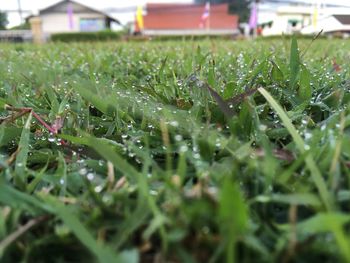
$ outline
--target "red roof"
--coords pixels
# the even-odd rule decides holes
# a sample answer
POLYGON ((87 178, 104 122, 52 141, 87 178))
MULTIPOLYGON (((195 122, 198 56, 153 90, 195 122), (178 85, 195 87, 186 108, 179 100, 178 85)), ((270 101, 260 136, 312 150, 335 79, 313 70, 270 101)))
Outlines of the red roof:
MULTIPOLYGON (((200 29, 201 17, 205 9, 205 5, 183 4, 155 4, 151 3, 146 6, 147 13, 144 17, 144 26, 146 30, 181 30, 200 29)), ((207 28, 214 29, 238 29, 238 15, 233 15, 228 13, 228 4, 218 4, 210 6, 210 14, 207 28)))

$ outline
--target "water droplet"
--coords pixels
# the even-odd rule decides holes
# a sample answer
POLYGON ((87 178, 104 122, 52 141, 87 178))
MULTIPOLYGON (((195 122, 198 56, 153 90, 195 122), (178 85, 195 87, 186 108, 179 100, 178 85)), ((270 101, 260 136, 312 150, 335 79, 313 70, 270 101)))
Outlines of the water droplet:
POLYGON ((54 137, 52 133, 51 132, 49 138, 48 136, 48 141, 51 142, 55 142, 56 138, 54 137))
POLYGON ((94 178, 94 174, 92 173, 88 173, 87 176, 86 176, 89 181, 92 181, 94 178))
POLYGON ((181 145, 183 146, 180 146, 179 150, 182 154, 183 153, 188 151, 188 146, 186 145, 181 145))
POLYGON ((304 133, 304 137, 307 141, 308 140, 312 138, 312 134, 313 133, 308 132, 304 133))
POLYGON ((200 154, 198 153, 194 153, 193 156, 195 159, 199 159, 200 158, 200 154))
POLYGON ((266 131, 267 130, 267 126, 263 124, 260 124, 259 126, 259 130, 262 131, 266 131))
POLYGON ((103 189, 103 186, 99 185, 100 186, 96 186, 94 189, 94 190, 96 193, 100 193, 103 189))
POLYGON ((172 121, 171 120, 170 125, 174 127, 178 127, 179 125, 180 124, 176 121, 172 121))
POLYGON ((79 174, 81 175, 85 175, 87 173, 87 169, 85 168, 83 168, 79 170, 79 174))
POLYGON ((175 136, 175 140, 178 141, 182 141, 183 139, 182 135, 178 134, 176 135, 175 136))

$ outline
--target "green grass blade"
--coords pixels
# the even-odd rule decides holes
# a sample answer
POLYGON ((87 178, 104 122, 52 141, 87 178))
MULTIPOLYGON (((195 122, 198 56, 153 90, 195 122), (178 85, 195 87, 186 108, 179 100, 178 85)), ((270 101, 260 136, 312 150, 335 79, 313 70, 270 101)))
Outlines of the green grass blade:
POLYGON ((24 210, 31 214, 35 215, 40 214, 46 211, 47 212, 51 212, 51 208, 44 203, 43 203, 39 200, 37 198, 25 193, 19 191, 8 185, 1 183, 0 184, 0 203, 15 208, 19 208, 24 210))
POLYGON ((26 171, 27 159, 29 151, 30 128, 32 116, 32 114, 30 113, 24 126, 22 132, 21 137, 19 143, 19 152, 16 159, 15 168, 15 177, 14 179, 17 185, 23 188, 25 187, 26 175, 26 171))
MULTIPOLYGON (((259 88, 259 91, 265 98, 276 112, 281 119, 285 127, 291 135, 300 153, 304 154, 306 150, 305 148, 306 146, 303 140, 287 115, 280 105, 276 101, 264 88, 259 88)), ((307 166, 310 171, 313 180, 317 188, 323 203, 327 210, 332 210, 332 198, 330 194, 327 189, 325 181, 323 178, 321 173, 311 155, 310 154, 305 157, 305 161, 307 166)))
POLYGON ((296 85, 298 79, 300 67, 300 62, 298 46, 297 40, 295 36, 293 35, 291 43, 290 58, 290 89, 294 89, 296 85))
POLYGON ((284 194, 286 195, 278 194, 274 194, 270 196, 257 196, 254 200, 254 201, 266 203, 268 202, 283 203, 291 205, 302 205, 318 207, 322 206, 322 204, 317 196, 314 195, 309 193, 298 193, 294 194, 284 194))
POLYGON ((75 214, 72 209, 63 205, 62 203, 52 196, 48 195, 40 195, 43 201, 51 206, 53 211, 71 230, 80 241, 83 244, 97 257, 99 262, 103 263, 126 262, 124 263, 134 262, 136 263, 138 260, 137 253, 135 256, 135 252, 129 254, 119 255, 114 252, 109 248, 97 242, 93 237, 86 227, 81 223, 79 219, 75 214))
POLYGON ((226 249, 226 262, 232 263, 235 262, 236 257, 235 254, 235 244, 237 239, 239 235, 245 231, 247 227, 248 217, 248 211, 241 193, 239 187, 235 184, 228 178, 224 182, 223 187, 221 191, 220 198, 219 219, 222 233, 225 233, 226 240, 227 244, 226 249))
POLYGON ((297 230, 302 234, 317 234, 327 232, 331 232, 333 233, 340 250, 346 262, 350 262, 350 249, 349 251, 350 243, 348 237, 344 234, 343 229, 344 225, 350 223, 350 217, 348 214, 338 213, 319 213, 311 218, 302 222, 297 225, 297 230))
POLYGON ((308 69, 303 65, 301 65, 300 78, 300 86, 298 91, 299 93, 299 97, 304 100, 310 100, 312 96, 311 77, 311 75, 308 69))

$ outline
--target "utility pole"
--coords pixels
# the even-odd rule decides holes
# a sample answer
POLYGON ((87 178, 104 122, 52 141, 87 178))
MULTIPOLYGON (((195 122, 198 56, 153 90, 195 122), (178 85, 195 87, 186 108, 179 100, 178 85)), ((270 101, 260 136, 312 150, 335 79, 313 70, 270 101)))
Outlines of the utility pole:
POLYGON ((18 11, 20 18, 20 24, 24 23, 23 22, 23 18, 21 4, 21 0, 17 0, 18 4, 18 11))

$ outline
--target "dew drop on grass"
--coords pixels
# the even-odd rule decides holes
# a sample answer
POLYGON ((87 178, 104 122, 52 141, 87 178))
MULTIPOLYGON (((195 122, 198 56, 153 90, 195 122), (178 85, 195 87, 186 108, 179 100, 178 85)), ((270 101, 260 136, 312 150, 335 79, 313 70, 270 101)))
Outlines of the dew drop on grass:
POLYGON ((109 205, 113 203, 113 199, 111 195, 109 194, 105 194, 104 196, 103 194, 102 200, 105 204, 109 205))
POLYGON ((186 145, 181 145, 183 146, 180 146, 179 150, 182 154, 183 153, 188 151, 188 146, 186 145))
POLYGON ((88 173, 86 176, 89 181, 92 181, 94 178, 94 174, 92 173, 88 173))
POLYGON ((195 159, 200 159, 200 154, 198 153, 194 153, 193 156, 195 159))
POLYGON ((56 139, 55 138, 51 132, 49 138, 48 136, 48 141, 51 142, 55 142, 56 139))
POLYGON ((262 131, 266 131, 267 130, 267 126, 263 124, 260 124, 259 126, 259 130, 262 131))
POLYGON ((86 175, 87 171, 87 169, 85 168, 83 168, 79 170, 79 174, 82 175, 86 175))
POLYGON ((180 124, 176 121, 172 121, 171 120, 170 125, 174 127, 178 127, 179 125, 180 124))
POLYGON ((308 140, 312 138, 312 134, 313 133, 308 132, 304 133, 304 137, 307 141, 308 140))
POLYGON ((103 186, 99 185, 100 186, 96 186, 94 189, 94 190, 96 193, 100 193, 103 189, 103 186))
POLYGON ((158 192, 154 190, 150 190, 149 193, 154 196, 158 195, 158 192))
POLYGON ((183 139, 182 135, 178 134, 176 135, 175 136, 175 140, 178 141, 182 141, 183 139))

